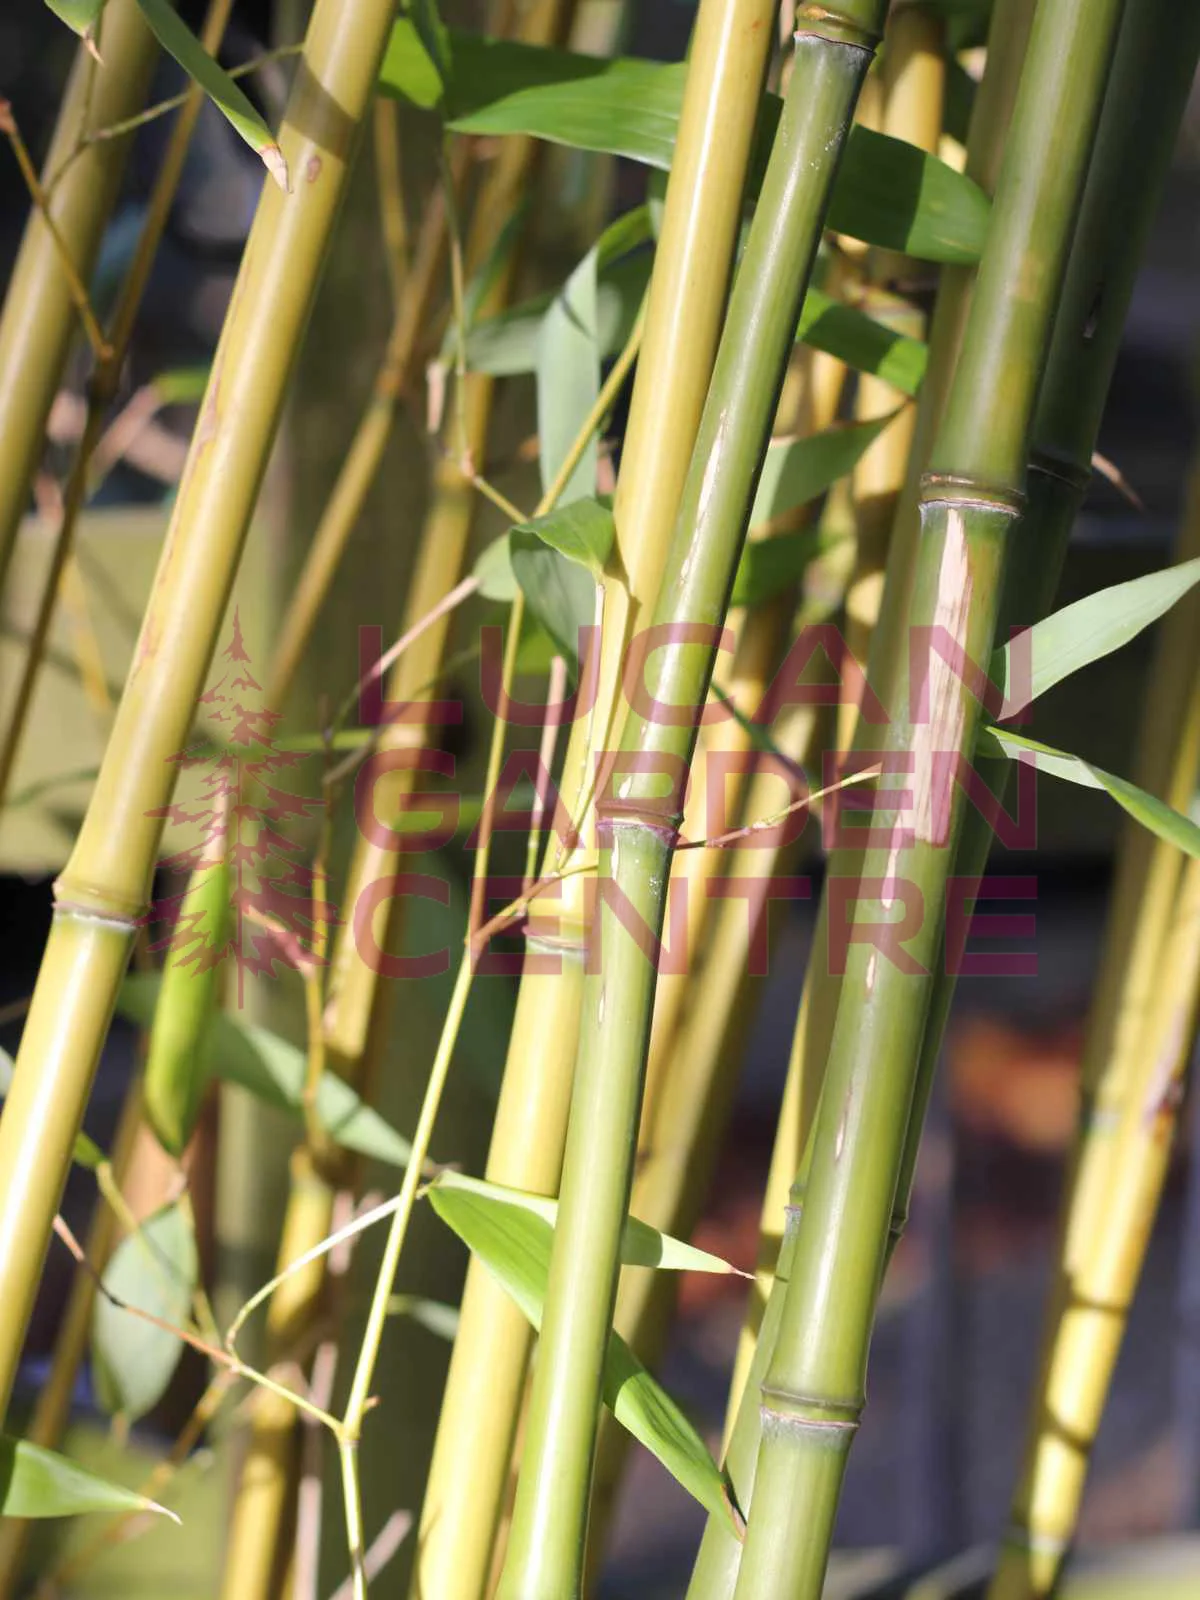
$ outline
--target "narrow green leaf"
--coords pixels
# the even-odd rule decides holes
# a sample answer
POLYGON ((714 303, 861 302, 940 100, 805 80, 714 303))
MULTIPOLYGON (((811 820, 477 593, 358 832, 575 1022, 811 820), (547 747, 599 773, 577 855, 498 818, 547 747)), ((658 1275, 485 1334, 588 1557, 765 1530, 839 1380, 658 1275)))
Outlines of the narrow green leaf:
MULTIPOLYGON (((452 69, 446 85, 445 108, 449 126, 460 133, 529 135, 576 148, 619 155, 665 170, 670 167, 678 126, 686 64, 662 64, 631 58, 601 59, 460 33, 451 33, 452 69)), ((831 201, 829 226, 872 243, 933 261, 972 262, 981 254, 989 209, 985 194, 971 180, 913 146, 857 126, 851 131, 831 201)), ((381 88, 404 96, 420 73, 420 43, 413 30, 394 31, 381 74, 381 88)), ((754 184, 761 178, 780 112, 780 99, 765 95, 754 164, 754 184)))
MULTIPOLYGON (((538 334, 536 368, 539 461, 543 492, 550 490, 580 432, 595 406, 601 386, 601 354, 598 328, 597 255, 594 247, 574 270, 546 312, 538 334)), ((566 481, 559 503, 593 495, 596 488, 598 445, 594 432, 566 481)))
POLYGON ((849 136, 827 215, 828 228, 922 259, 968 265, 981 257, 991 206, 982 188, 941 160, 904 141, 855 125, 849 136))
MULTIPOLYGON (((163 1395, 183 1354, 184 1344, 176 1334, 132 1314, 103 1295, 96 1296, 92 1322, 92 1362, 97 1396, 104 1411, 132 1422, 149 1412, 163 1395)), ((124 1239, 113 1254, 102 1277, 107 1294, 176 1328, 186 1325, 198 1277, 197 1247, 186 1210, 172 1203, 148 1218, 138 1233, 124 1239)))
POLYGON ((1082 668, 1124 646, 1165 613, 1200 581, 1200 558, 1100 590, 1048 616, 994 653, 989 673, 1005 694, 1005 716, 1014 715, 1035 699, 1082 668))
POLYGON ((811 561, 847 536, 827 533, 819 528, 807 528, 748 541, 744 546, 735 577, 730 603, 733 607, 761 605, 800 580, 811 561))
POLYGON ((518 588, 512 565, 509 532, 507 531, 494 540, 480 553, 473 567, 473 574, 479 585, 479 593, 484 599, 509 603, 515 598, 518 588))
MULTIPOLYGON (((303 1090, 308 1067, 304 1052, 285 1039, 226 1011, 215 1016, 206 1051, 208 1072, 299 1118, 303 1117, 303 1090)), ((412 1147, 340 1077, 328 1070, 319 1081, 315 1112, 323 1128, 342 1146, 399 1168, 406 1165, 412 1147)), ((125 978, 116 1007, 123 1016, 145 1028, 151 1025, 161 980, 158 974, 135 974, 125 978)))
POLYGON ((94 39, 98 20, 107 0, 45 0, 48 8, 73 31, 87 42, 95 55, 94 39))
POLYGON ((393 1295, 388 1304, 389 1314, 401 1315, 423 1327, 438 1337, 453 1342, 457 1334, 460 1316, 458 1307, 423 1297, 407 1294, 393 1295))
MULTIPOLYGON (((834 356, 856 370, 872 374, 911 397, 917 395, 927 365, 928 349, 922 341, 896 333, 860 310, 847 306, 817 289, 808 290, 797 331, 797 340, 834 356)), ((497 376, 521 375, 535 370, 538 329, 553 296, 545 293, 470 326, 465 340, 467 368, 497 376)), ((650 279, 654 257, 646 250, 605 263, 601 257, 597 290, 597 338, 603 356, 616 355, 628 339, 650 279)), ((443 351, 443 359, 453 359, 449 342, 443 351)))
MULTIPOLYGON (((603 1381, 604 1400, 619 1420, 705 1508, 723 1518, 733 1517, 731 1499, 725 1480, 694 1427, 673 1400, 650 1375, 615 1331, 610 1336, 603 1381)), ((466 1189, 435 1185, 428 1193, 435 1210, 478 1257, 503 1286, 536 1330, 540 1330, 550 1263, 552 1229, 542 1218, 519 1206, 498 1205, 466 1189)))
POLYGON ((411 16, 413 25, 432 62, 443 79, 449 76, 451 68, 451 46, 449 34, 440 16, 436 0, 404 0, 404 8, 411 16))
POLYGON ((590 496, 559 507, 544 516, 518 525, 519 531, 530 533, 571 561, 583 567, 597 580, 601 578, 615 538, 615 525, 611 507, 590 496))
POLYGON ((153 388, 159 400, 165 405, 197 403, 203 398, 211 372, 211 367, 207 364, 169 369, 159 373, 153 380, 153 388))
POLYGON ((805 437, 773 440, 768 448, 750 518, 751 526, 763 524, 819 498, 839 479, 851 471, 866 450, 894 418, 894 413, 869 422, 836 424, 817 434, 805 437))
POLYGON ((1038 769, 1068 782, 1105 792, 1144 828, 1189 856, 1200 858, 1200 827, 1190 819, 1139 787, 1080 758, 994 725, 982 731, 977 749, 983 756, 1001 754, 1015 760, 1031 753, 1038 769))
POLYGON ((508 536, 512 569, 532 614, 550 636, 573 672, 578 672, 579 630, 595 622, 597 586, 589 572, 548 545, 534 533, 522 528, 513 528, 508 536))
POLYGON ((187 27, 168 0, 137 0, 148 25, 162 46, 206 93, 238 133, 259 156, 273 179, 284 191, 291 191, 286 161, 273 135, 248 98, 187 27))
MULTIPOLYGON (((668 1235, 631 1216, 627 1218, 621 1246, 621 1260, 624 1265, 722 1275, 753 1276, 741 1272, 721 1258, 668 1235)), ((504 1210, 515 1209, 539 1218, 553 1230, 557 1220, 557 1200, 474 1178, 455 1171, 443 1171, 428 1187, 427 1194, 437 1190, 452 1190, 474 1196, 483 1204, 504 1210)))
POLYGON ((148 1042, 144 1080, 144 1106, 147 1122, 164 1150, 178 1159, 186 1148, 202 1106, 207 1082, 207 1045, 219 1008, 222 966, 231 948, 233 928, 232 882, 223 829, 191 873, 164 962, 158 1000, 148 1042))
MULTIPOLYGON (((72 1158, 77 1165, 94 1171, 106 1161, 105 1152, 85 1133, 81 1130, 77 1135, 73 1145, 72 1158)), ((15 1065, 12 1056, 0 1047, 0 1103, 6 1098, 10 1089, 15 1065)))
POLYGON ((917 395, 927 366, 928 348, 924 342, 898 333, 859 310, 845 305, 819 290, 811 287, 806 294, 797 334, 798 341, 836 357, 858 371, 869 373, 910 396, 917 395))
POLYGON ((439 106, 443 98, 445 85, 435 57, 428 49, 412 17, 401 17, 394 25, 381 71, 381 84, 391 92, 421 109, 431 110, 439 106))
POLYGON ((178 1516, 152 1500, 82 1468, 63 1455, 9 1435, 0 1435, 0 1517, 27 1519, 57 1518, 95 1512, 120 1513, 143 1511, 165 1516, 178 1524, 178 1516))

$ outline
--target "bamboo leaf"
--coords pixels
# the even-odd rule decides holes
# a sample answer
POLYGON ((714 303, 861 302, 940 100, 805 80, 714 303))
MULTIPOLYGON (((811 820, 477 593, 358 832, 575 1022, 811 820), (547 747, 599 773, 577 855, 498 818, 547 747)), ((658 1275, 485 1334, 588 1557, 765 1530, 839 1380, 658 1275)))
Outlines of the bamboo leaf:
MULTIPOLYGON (((548 491, 557 478, 580 431, 596 404, 601 385, 597 292, 597 251, 592 247, 548 308, 538 333, 536 367, 539 461, 543 492, 548 491)), ((599 446, 593 432, 559 495, 560 503, 595 493, 599 446)))
POLYGON ((414 28, 426 52, 443 81, 448 77, 451 69, 451 46, 448 32, 440 16, 436 0, 404 0, 404 9, 410 14, 414 28))
POLYGON ((519 588, 512 566, 509 532, 507 531, 490 543, 480 554, 473 567, 473 574, 479 585, 479 594, 485 599, 508 603, 514 599, 519 588))
POLYGON ((830 534, 818 528, 807 528, 749 541, 744 546, 735 577, 730 602, 731 606, 753 606, 765 603, 799 580, 812 560, 838 543, 843 536, 830 534))
MULTIPOLYGON (((686 67, 683 62, 663 64, 632 58, 603 59, 451 32, 452 69, 446 84, 445 109, 449 127, 463 133, 528 135, 575 148, 623 156, 662 169, 670 168, 678 126, 686 67)), ((922 259, 967 263, 980 256, 989 212, 987 197, 971 180, 910 144, 855 126, 847 143, 828 215, 830 228, 922 259)), ((395 26, 379 79, 383 90, 412 99, 428 71, 428 54, 411 24, 402 20, 395 26)), ((764 98, 752 184, 757 188, 778 123, 781 101, 770 94, 764 98)))
POLYGON ((389 1314, 404 1316, 439 1337, 452 1343, 457 1334, 460 1318, 457 1306, 409 1294, 397 1294, 388 1303, 389 1314))
POLYGON ((924 342, 898 333, 859 310, 845 305, 819 290, 810 287, 804 301, 796 340, 838 358, 856 370, 876 376, 906 394, 914 397, 918 392, 927 366, 928 348, 924 342))
POLYGON ((1165 613, 1200 581, 1200 558, 1100 590, 1048 616, 994 653, 989 673, 1005 694, 1005 716, 1014 715, 1041 695, 1082 668, 1124 646, 1165 613), (1029 661, 1028 681, 1023 681, 1024 669, 1013 665, 1029 661))
MULTIPOLYGON (((725 1480, 695 1429, 669 1395, 655 1381, 616 1332, 610 1335, 603 1382, 604 1400, 619 1420, 704 1507, 722 1518, 731 1518, 731 1499, 725 1480)), ((549 1271, 552 1229, 541 1217, 517 1206, 499 1205, 465 1189, 437 1183, 427 1192, 435 1210, 499 1281, 537 1331, 540 1327, 549 1271)))
POLYGON ((524 528, 514 527, 509 533, 509 546, 512 569, 533 615, 554 641, 558 650, 575 672, 578 668, 580 629, 591 625, 595 617, 597 586, 589 572, 551 547, 535 534, 524 528))
POLYGON ((1137 822, 1164 841, 1190 856, 1200 859, 1200 826, 1156 797, 1125 779, 1110 773, 1072 754, 1058 750, 1030 738, 1014 734, 1005 728, 992 726, 982 732, 977 748, 982 755, 1002 754, 1013 760, 1032 754, 1038 769, 1068 782, 1105 792, 1137 822))
MULTIPOLYGON (((922 341, 897 333, 860 310, 843 304, 817 289, 808 290, 797 331, 797 340, 834 356, 857 370, 874 375, 911 397, 917 395, 927 365, 928 349, 922 341)), ((553 296, 543 294, 469 327, 464 345, 468 369, 498 376, 521 375, 535 370, 538 329, 553 296)), ((625 345, 649 282, 654 257, 643 250, 606 262, 602 253, 599 259, 596 330, 602 356, 611 356, 625 345)), ((451 360, 453 352, 449 344, 443 349, 443 359, 451 360)))
POLYGON ((44 0, 49 9, 87 44, 92 54, 99 58, 94 42, 97 22, 107 0, 44 0))
MULTIPOLYGON (((303 1089, 308 1068, 304 1052, 277 1034, 223 1011, 214 1018, 205 1053, 208 1074, 247 1090, 258 1098, 299 1118, 303 1118, 303 1089)), ((342 1146, 396 1167, 406 1166, 411 1146, 343 1080, 327 1070, 320 1079, 316 1099, 316 1115, 323 1128, 342 1146)), ((143 1027, 151 1026, 162 979, 156 974, 135 974, 125 978, 116 1007, 123 1016, 143 1027)))
MULTIPOLYGON (((624 1265, 679 1271, 696 1271, 711 1274, 750 1277, 721 1258, 670 1236, 631 1216, 627 1219, 621 1247, 621 1260, 624 1265)), ((425 1192, 452 1190, 473 1196, 481 1203, 501 1211, 516 1210, 541 1219, 552 1229, 556 1225, 558 1206, 555 1199, 474 1178, 455 1171, 443 1171, 425 1192)))
POLYGON ((750 518, 751 527, 765 523, 819 498, 839 479, 849 473, 870 445, 895 417, 894 413, 868 422, 836 424, 820 433, 806 437, 773 440, 768 448, 750 518))
POLYGON ((243 92, 186 26, 168 0, 137 0, 143 16, 162 46, 205 92, 249 146, 259 155, 271 176, 283 190, 291 191, 286 161, 272 133, 243 92))
POLYGON ((63 1455, 9 1435, 0 1435, 0 1517, 30 1519, 66 1517, 95 1512, 120 1513, 146 1511, 180 1522, 178 1516, 158 1503, 82 1468, 63 1455))
POLYGON ((96 1296, 92 1322, 93 1374, 98 1400, 105 1411, 133 1423, 152 1409, 164 1393, 183 1353, 184 1344, 171 1329, 156 1326, 122 1307, 132 1306, 176 1328, 186 1324, 198 1277, 198 1258, 193 1231, 186 1211, 177 1203, 160 1209, 117 1247, 102 1276, 106 1294, 96 1296))
MULTIPOLYGON (((76 1136, 72 1151, 72 1159, 77 1165, 94 1171, 106 1161, 105 1153, 82 1129, 76 1136)), ((13 1057, 0 1047, 0 1103, 6 1098, 10 1090, 14 1068, 13 1057)))
POLYGON ((615 538, 615 525, 611 507, 592 497, 579 499, 557 508, 546 515, 518 525, 520 531, 530 533, 571 561, 584 568, 598 581, 602 576, 615 538))

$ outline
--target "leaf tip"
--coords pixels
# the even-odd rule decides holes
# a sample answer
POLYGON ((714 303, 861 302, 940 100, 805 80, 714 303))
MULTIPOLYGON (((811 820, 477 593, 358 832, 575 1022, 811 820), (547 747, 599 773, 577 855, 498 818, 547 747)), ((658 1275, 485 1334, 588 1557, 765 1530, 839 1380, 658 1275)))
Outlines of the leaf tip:
POLYGON ((81 35, 83 45, 87 52, 97 64, 102 67, 104 63, 96 41, 94 27, 90 26, 81 35))
POLYGON ((292 190, 288 164, 278 144, 273 143, 263 147, 259 152, 260 156, 270 175, 283 192, 290 194, 292 190))

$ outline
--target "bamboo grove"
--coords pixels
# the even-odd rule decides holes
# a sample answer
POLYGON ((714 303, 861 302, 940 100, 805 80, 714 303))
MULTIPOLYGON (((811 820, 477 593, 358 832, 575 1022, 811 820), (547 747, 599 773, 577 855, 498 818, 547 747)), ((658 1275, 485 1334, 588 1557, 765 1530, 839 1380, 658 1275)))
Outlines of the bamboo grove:
POLYGON ((1199 487, 1191 482, 1171 564, 1059 601, 1139 273, 1175 156, 1200 49, 1200 9, 1152 0, 697 0, 678 60, 629 54, 635 0, 324 0, 274 7, 271 47, 234 60, 240 8, 226 0, 47 0, 74 53, 40 171, 8 102, 0 123, 28 208, 0 319, 0 861, 20 867, 19 828, 61 781, 79 804, 53 811, 53 915, 31 994, 6 1012, 21 1042, 0 1065, 0 1596, 81 1594, 126 1549, 122 1593, 161 1593, 166 1579, 137 1561, 153 1543, 176 1591, 244 1599, 566 1600, 603 1590, 605 1556, 635 1447, 697 1503, 704 1529, 679 1587, 689 1600, 817 1600, 826 1588, 888 1272, 905 1236, 966 942, 1011 818, 1051 787, 1120 820, 1114 883, 1080 1065, 1051 1284, 1009 1520, 971 1573, 905 1569, 846 1594, 1184 1594, 1200 1574, 1194 1546, 1183 1587, 1091 1588, 1073 1563, 1086 1478, 1180 1127, 1200 998, 1199 487), (253 168, 258 195, 211 358, 134 389, 132 352, 205 117, 253 168), (775 934, 803 900, 815 930, 805 962, 769 960, 791 1039, 752 1261, 702 1248, 775 934), (189 420, 143 582, 129 573, 136 637, 99 631, 94 527, 106 478, 171 407, 189 420), (724 1441, 705 1436, 660 1377, 683 1274, 743 1275, 745 1318, 729 1368, 724 1441), (1120 774, 1040 738, 1039 699, 1154 630, 1135 747, 1120 774), (117 287, 102 287, 132 153, 169 128, 117 287), (67 1250, 72 1270, 44 1379, 30 1393, 30 1327, 67 1250), (135 1057, 115 1137, 94 1141, 94 1085, 135 1057), (104 1453, 76 1450, 80 1373, 103 1420, 104 1453), (93 766, 56 747, 59 703, 100 753, 93 766), (82 1183, 92 1220, 77 1240, 67 1202, 82 1183), (64 395, 82 389, 81 423, 63 446, 64 395))

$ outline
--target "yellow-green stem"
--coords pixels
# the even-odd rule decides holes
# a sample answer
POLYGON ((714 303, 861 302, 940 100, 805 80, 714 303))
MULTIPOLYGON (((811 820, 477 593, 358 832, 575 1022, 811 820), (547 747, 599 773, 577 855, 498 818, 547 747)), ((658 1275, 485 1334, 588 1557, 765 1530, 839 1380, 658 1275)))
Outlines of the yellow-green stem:
MULTIPOLYGON (((30 215, 8 287, 0 324, 0 591, 4 582, 17 528, 26 507, 50 409, 62 377, 78 314, 56 241, 44 216, 36 209, 30 215)), ((142 19, 136 0, 110 0, 103 17, 103 65, 98 65, 82 44, 78 49, 44 170, 44 184, 51 189, 50 216, 82 280, 89 280, 130 146, 127 138, 89 146, 57 183, 53 180, 87 132, 126 117, 141 107, 159 51, 156 40, 142 19)))
POLYGON ((279 140, 295 181, 292 194, 265 184, 242 263, 125 690, 80 836, 56 889, 56 912, 0 1127, 0 1288, 7 1314, 0 1346, 0 1403, 6 1410, 22 1340, 73 1142, 148 891, 175 776, 174 756, 185 746, 270 450, 293 358, 303 332, 360 125, 372 92, 393 19, 388 0, 318 0, 279 140))

